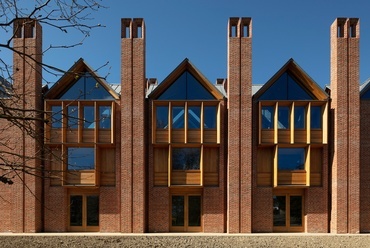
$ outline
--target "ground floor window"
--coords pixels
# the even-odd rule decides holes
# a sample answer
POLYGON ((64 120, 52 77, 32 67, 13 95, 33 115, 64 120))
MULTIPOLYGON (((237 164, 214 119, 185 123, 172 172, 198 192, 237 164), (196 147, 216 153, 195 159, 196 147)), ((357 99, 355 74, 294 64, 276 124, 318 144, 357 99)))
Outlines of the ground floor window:
POLYGON ((202 199, 201 195, 191 194, 175 194, 171 196, 171 219, 170 217, 171 223, 171 231, 190 232, 198 232, 202 230, 202 199))
POLYGON ((99 231, 99 196, 92 194, 74 194, 69 196, 69 227, 70 231, 99 231))
POLYGON ((293 232, 300 232, 304 231, 303 219, 303 195, 299 194, 283 193, 285 194, 277 194, 273 196, 273 223, 274 231, 293 232))

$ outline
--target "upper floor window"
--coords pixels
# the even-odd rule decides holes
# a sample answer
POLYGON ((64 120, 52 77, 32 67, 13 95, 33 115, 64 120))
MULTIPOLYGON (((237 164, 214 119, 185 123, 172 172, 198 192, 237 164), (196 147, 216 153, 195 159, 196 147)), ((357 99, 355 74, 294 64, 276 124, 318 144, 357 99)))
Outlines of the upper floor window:
POLYGON ((67 100, 73 100, 80 99, 78 100, 89 99, 96 99, 113 100, 113 96, 89 73, 85 73, 85 74, 78 78, 77 81, 58 97, 60 99, 67 100))
POLYGON ((193 148, 195 147, 189 148, 173 148, 172 151, 172 169, 175 170, 200 170, 200 148, 193 148))
POLYGON ((259 100, 314 100, 314 97, 309 94, 307 90, 303 88, 291 74, 287 72, 285 72, 259 97, 259 100))
POLYGON ((213 100, 216 98, 192 75, 190 72, 186 71, 171 84, 158 98, 158 100, 213 100))
POLYGON ((61 128, 62 126, 62 110, 61 106, 52 106, 51 109, 52 115, 51 113, 52 128, 61 128))
POLYGON ((68 146, 67 151, 68 170, 93 170, 95 167, 95 149, 92 147, 78 147, 80 148, 74 147, 69 147, 68 146))
POLYGON ((288 106, 279 106, 278 109, 278 128, 281 129, 289 129, 290 109, 288 106))
POLYGON ((297 129, 304 129, 305 127, 305 107, 303 106, 295 106, 294 109, 294 128, 297 129))
POLYGON ((278 148, 278 169, 281 170, 304 170, 305 164, 305 148, 278 148))
POLYGON ((273 129, 274 127, 274 107, 272 106, 262 106, 261 111, 262 125, 262 129, 273 129))
POLYGON ((311 109, 311 129, 321 129, 322 127, 322 107, 320 106, 312 106, 311 109))
POLYGON ((214 129, 218 126, 216 126, 217 122, 217 107, 215 106, 204 106, 204 116, 203 114, 204 122, 204 128, 209 129, 214 129))

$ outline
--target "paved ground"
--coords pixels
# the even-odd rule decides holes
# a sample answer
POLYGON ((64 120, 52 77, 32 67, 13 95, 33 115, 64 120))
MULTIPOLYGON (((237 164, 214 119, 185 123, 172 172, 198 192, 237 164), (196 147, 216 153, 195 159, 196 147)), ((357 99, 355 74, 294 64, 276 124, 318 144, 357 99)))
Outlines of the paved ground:
POLYGON ((107 234, 99 233, 49 233, 27 234, 14 234, 0 233, 0 247, 99 247, 174 247, 178 248, 187 247, 282 247, 347 247, 370 247, 370 234, 346 235, 318 234, 248 234, 244 235, 222 234, 181 234, 177 233, 163 234, 123 234, 111 233, 107 234))

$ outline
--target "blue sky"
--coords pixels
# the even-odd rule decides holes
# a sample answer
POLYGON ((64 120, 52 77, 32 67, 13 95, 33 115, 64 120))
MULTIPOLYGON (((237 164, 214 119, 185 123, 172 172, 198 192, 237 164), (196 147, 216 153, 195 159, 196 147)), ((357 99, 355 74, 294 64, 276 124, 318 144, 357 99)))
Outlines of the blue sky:
MULTIPOLYGON (((188 58, 213 84, 219 78, 227 78, 227 23, 229 17, 252 17, 253 23, 253 46, 252 51, 253 57, 253 84, 263 84, 292 57, 319 85, 323 86, 330 83, 330 26, 337 17, 359 17, 361 29, 361 54, 360 82, 365 81, 370 75, 370 2, 366 0, 313 0, 307 1, 291 0, 156 0, 106 1, 103 5, 109 7, 93 14, 96 23, 100 23, 106 27, 93 30, 82 46, 65 50, 53 50, 46 53, 44 57, 44 61, 66 70, 81 57, 96 70, 108 61, 109 65, 99 70, 100 76, 107 76, 108 83, 120 83, 120 18, 144 17, 146 28, 146 78, 156 78, 161 82, 184 58, 188 58)), ((44 47, 76 42, 83 38, 77 33, 71 32, 66 35, 44 27, 44 47)), ((58 80, 56 76, 45 75, 47 81, 54 82, 58 80)))

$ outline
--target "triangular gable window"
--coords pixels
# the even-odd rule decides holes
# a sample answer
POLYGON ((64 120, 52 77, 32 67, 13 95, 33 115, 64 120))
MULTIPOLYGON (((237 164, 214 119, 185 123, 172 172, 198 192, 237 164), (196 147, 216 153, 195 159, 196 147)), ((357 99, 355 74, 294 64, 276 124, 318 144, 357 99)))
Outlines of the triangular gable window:
POLYGON ((81 76, 77 81, 58 97, 59 99, 78 100, 83 100, 87 99, 90 100, 95 99, 112 100, 113 98, 111 94, 89 73, 85 73, 85 75, 81 76))
POLYGON ((308 93, 288 72, 285 72, 259 97, 259 100, 314 100, 315 98, 308 93))
POLYGON ((216 98, 190 73, 186 71, 161 94, 158 99, 161 100, 212 100, 216 98))

